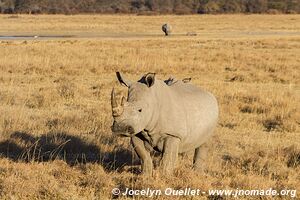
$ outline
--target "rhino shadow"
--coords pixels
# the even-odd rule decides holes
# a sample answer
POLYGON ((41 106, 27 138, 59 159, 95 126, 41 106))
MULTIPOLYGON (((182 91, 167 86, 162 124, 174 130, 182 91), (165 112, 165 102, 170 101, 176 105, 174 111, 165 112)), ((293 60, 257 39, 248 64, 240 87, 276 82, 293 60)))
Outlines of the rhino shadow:
POLYGON ((103 166, 106 171, 123 171, 124 166, 130 166, 139 164, 139 162, 132 151, 119 147, 115 148, 111 151, 104 151, 100 149, 100 147, 77 136, 62 132, 57 132, 49 133, 38 136, 34 136, 31 134, 24 132, 14 132, 5 140, 0 142, 0 157, 5 157, 16 162, 45 162, 52 161, 57 159, 65 161, 68 165, 72 166, 78 164, 97 163, 103 166))

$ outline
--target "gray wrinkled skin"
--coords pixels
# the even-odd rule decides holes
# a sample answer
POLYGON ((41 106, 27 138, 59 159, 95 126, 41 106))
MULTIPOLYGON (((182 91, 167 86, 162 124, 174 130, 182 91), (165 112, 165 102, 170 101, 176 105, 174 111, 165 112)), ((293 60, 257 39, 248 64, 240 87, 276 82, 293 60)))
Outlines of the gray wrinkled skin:
POLYGON ((155 74, 149 73, 137 82, 132 82, 125 79, 117 72, 117 76, 120 83, 128 87, 128 97, 126 101, 125 97, 119 105, 112 90, 112 107, 114 120, 112 128, 113 134, 131 137, 132 144, 135 150, 142 162, 142 172, 148 175, 152 175, 153 165, 149 150, 154 149, 162 153, 161 165, 163 172, 168 174, 172 173, 175 166, 178 154, 192 150, 195 150, 193 169, 203 171, 207 148, 205 143, 212 135, 218 119, 218 108, 217 101, 213 95, 189 83, 190 79, 187 81, 179 80, 168 82, 159 80, 155 78, 155 74))
POLYGON ((171 34, 171 29, 172 31, 171 25, 167 24, 163 24, 165 25, 162 25, 162 30, 165 34, 165 36, 167 36, 171 34))

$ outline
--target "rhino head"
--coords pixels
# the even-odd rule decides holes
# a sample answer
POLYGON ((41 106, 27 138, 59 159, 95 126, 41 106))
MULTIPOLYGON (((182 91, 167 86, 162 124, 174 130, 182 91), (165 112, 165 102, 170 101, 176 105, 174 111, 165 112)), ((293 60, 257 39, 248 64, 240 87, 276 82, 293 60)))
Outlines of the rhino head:
POLYGON ((153 93, 153 86, 155 82, 155 73, 149 73, 142 77, 139 81, 135 82, 130 81, 125 78, 118 72, 116 74, 119 81, 122 85, 128 87, 128 95, 126 99, 123 95, 121 102, 118 103, 116 97, 114 89, 112 89, 111 98, 112 113, 114 120, 112 127, 112 132, 117 135, 130 137, 146 129, 147 126, 150 122, 154 112, 155 108, 155 99, 153 93))

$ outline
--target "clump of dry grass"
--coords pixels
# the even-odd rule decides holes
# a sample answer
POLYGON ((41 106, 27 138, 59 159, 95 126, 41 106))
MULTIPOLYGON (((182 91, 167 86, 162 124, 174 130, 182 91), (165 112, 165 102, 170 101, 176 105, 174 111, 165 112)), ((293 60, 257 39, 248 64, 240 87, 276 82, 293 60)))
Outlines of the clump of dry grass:
POLYGON ((60 96, 66 99, 74 98, 74 92, 73 85, 69 83, 64 83, 66 84, 61 84, 57 89, 60 96))
MULTIPOLYGON (((111 199, 111 189, 115 187, 141 189, 149 187, 154 189, 194 187, 204 190, 229 188, 254 189, 299 189, 299 139, 299 69, 300 37, 296 35, 243 35, 243 31, 270 32, 274 30, 284 33, 298 32, 300 27, 296 20, 289 20, 298 16, 233 15, 219 16, 93 16, 88 15, 68 16, 23 16, 8 23, 4 16, 0 16, 1 28, 7 33, 20 32, 63 34, 63 29, 82 34, 86 30, 90 31, 90 36, 105 32, 112 33, 117 29, 123 33, 130 34, 143 33, 151 36, 123 38, 36 40, 22 41, 0 41, 0 102, 0 194, 3 199, 111 199), (203 87, 216 95, 220 108, 220 117, 215 136, 211 142, 206 173, 198 174, 191 170, 192 162, 191 152, 180 158, 174 176, 165 178, 156 168, 153 178, 148 179, 138 175, 140 171, 139 161, 130 145, 128 138, 116 138, 111 133, 110 127, 112 122, 110 102, 110 93, 113 86, 124 95, 124 88, 119 87, 115 77, 115 71, 123 71, 131 80, 137 80, 143 74, 149 71, 156 72, 160 79, 168 78, 172 74, 179 78, 191 77, 193 84, 203 87), (175 32, 185 32, 188 28, 201 33, 193 37, 173 36, 167 39, 159 36, 161 22, 168 20, 175 28, 175 32), (35 27, 27 25, 29 19, 35 22, 35 27), (146 22, 150 27, 144 29, 146 22)), ((199 198, 208 199, 220 198, 204 196, 199 198)))

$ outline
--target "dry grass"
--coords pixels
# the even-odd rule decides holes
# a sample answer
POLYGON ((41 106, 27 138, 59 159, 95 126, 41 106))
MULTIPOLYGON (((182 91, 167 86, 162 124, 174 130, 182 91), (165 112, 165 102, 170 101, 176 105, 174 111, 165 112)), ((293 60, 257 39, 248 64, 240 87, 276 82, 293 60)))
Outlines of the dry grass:
POLYGON ((162 189, 166 187, 181 188, 192 187, 204 190, 220 188, 260 189, 279 188, 297 189, 300 193, 300 118, 299 114, 300 102, 299 84, 300 64, 300 15, 236 15, 214 16, 95 16, 88 15, 70 16, 20 16, 16 18, 0 15, 1 34, 77 34, 85 36, 95 36, 99 34, 149 34, 149 36, 124 38, 100 38, 12 41, 0 41, 0 125, 0 191, 1 199, 111 199, 111 188, 118 187, 145 188, 162 189), (118 86, 114 73, 117 69, 135 80, 148 71, 156 72, 162 80, 172 74, 179 78, 192 77, 192 82, 214 93, 217 97, 220 107, 220 119, 209 155, 207 173, 197 174, 190 170, 192 154, 181 158, 174 177, 161 177, 157 170, 153 179, 146 179, 135 174, 139 171, 138 163, 127 138, 114 138, 109 128, 112 122, 110 103, 110 91, 113 85, 118 86), (175 36, 168 38, 161 36, 160 25, 167 20, 174 26, 175 33, 197 32, 198 36, 175 36), (256 34, 244 34, 249 31, 256 34))

